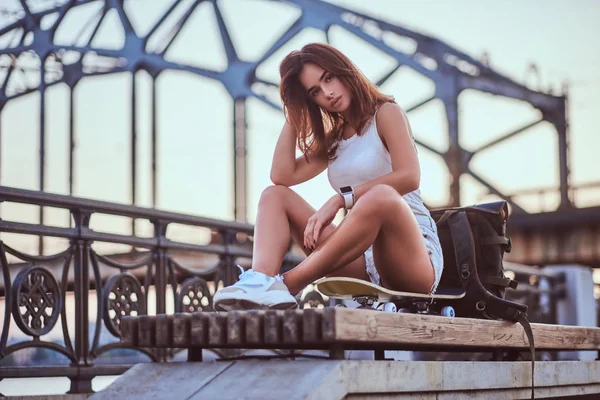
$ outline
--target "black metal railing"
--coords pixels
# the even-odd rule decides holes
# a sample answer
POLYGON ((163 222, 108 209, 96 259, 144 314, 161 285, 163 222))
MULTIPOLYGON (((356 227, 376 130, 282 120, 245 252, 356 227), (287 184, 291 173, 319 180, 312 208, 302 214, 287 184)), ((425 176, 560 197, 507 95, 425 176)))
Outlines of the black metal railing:
MULTIPOLYGON (((0 224, 0 264, 3 283, 0 288, 4 303, 4 319, 0 336, 0 378, 62 376, 71 378, 71 393, 92 392, 91 381, 95 376, 120 374, 131 366, 96 361, 109 351, 125 347, 119 341, 119 327, 122 316, 146 314, 151 307, 156 314, 167 312, 167 298, 172 299, 174 312, 212 311, 212 296, 218 287, 233 283, 237 277, 236 262, 251 259, 253 226, 245 223, 229 222, 137 207, 5 187, 0 187, 0 201, 69 210, 73 222, 71 228, 7 221, 8 215, 1 215, 0 224), (153 237, 99 232, 89 227, 94 213, 149 221, 153 226, 153 237), (15 233, 39 237, 55 237, 68 239, 67 248, 53 255, 31 255, 15 249, 3 241, 2 234, 15 233), (167 238, 167 228, 171 223, 210 229, 212 240, 205 245, 178 242, 167 238), (61 366, 36 362, 33 366, 17 366, 8 358, 23 349, 48 349, 67 360, 61 366), (98 241, 131 246, 131 253, 119 256, 100 255, 93 247, 98 241), (178 254, 208 258, 203 268, 191 268, 178 261, 178 254), (62 343, 44 339, 47 335, 61 330, 62 343), (90 314, 93 299, 96 303, 96 317, 90 314), (74 305, 67 310, 67 300, 74 305), (107 335, 112 340, 100 340, 107 335)), ((135 349, 154 361, 167 361, 173 358, 175 351, 135 349)), ((288 252, 284 261, 288 268, 302 260, 288 252)))

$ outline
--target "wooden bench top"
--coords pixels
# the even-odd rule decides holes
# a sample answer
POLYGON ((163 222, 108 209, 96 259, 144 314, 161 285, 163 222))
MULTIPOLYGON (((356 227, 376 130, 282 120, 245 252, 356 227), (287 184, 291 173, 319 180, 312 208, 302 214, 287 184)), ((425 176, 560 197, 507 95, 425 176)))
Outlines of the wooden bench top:
MULTIPOLYGON (((521 325, 512 322, 463 318, 451 318, 427 315, 395 313, 360 309, 326 308, 316 309, 277 311, 266 311, 260 310, 219 313, 208 312, 167 315, 124 317, 121 321, 121 340, 124 344, 135 347, 178 348, 195 348, 329 349, 333 346, 339 345, 346 349, 427 350, 464 350, 479 351, 499 349, 529 349, 528 342, 521 325)), ((542 324, 531 324, 534 336, 536 349, 559 350, 600 350, 600 328, 542 324)))

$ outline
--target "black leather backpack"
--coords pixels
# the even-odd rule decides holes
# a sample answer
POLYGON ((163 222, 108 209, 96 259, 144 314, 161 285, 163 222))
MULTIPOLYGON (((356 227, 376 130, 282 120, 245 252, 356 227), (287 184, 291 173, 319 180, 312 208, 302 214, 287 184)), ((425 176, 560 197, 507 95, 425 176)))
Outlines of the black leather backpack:
POLYGON ((517 282, 506 277, 504 273, 503 260, 504 252, 511 252, 511 241, 506 235, 506 226, 508 218, 508 207, 505 201, 490 203, 465 207, 450 208, 433 210, 431 214, 436 223, 444 258, 444 269, 437 292, 460 289, 464 290, 465 296, 460 302, 453 304, 457 316, 475 318, 500 319, 521 323, 528 338, 532 361, 532 397, 533 399, 535 350, 533 334, 527 318, 527 305, 505 300, 505 291, 509 288, 517 288, 517 282))

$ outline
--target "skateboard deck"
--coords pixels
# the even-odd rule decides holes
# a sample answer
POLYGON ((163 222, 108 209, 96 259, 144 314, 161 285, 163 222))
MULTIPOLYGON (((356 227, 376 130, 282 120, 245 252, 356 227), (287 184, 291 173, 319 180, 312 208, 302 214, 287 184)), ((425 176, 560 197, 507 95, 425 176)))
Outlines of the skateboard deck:
POLYGON ((442 293, 436 293, 432 295, 421 293, 394 291, 364 280, 347 277, 333 277, 331 278, 323 278, 316 283, 316 289, 321 293, 326 296, 338 299, 350 300, 362 297, 366 297, 375 299, 379 301, 406 300, 459 300, 465 296, 465 292, 461 290, 446 294, 442 293))

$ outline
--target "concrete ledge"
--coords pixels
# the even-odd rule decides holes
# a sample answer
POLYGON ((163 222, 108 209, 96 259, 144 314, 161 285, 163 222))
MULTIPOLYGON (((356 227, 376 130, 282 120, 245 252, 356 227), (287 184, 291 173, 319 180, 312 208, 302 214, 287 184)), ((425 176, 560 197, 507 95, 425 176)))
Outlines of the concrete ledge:
MULTIPOLYGON (((343 399, 390 398, 433 399, 462 399, 469 397, 492 399, 529 399, 531 394, 531 364, 527 362, 446 362, 360 361, 327 360, 319 361, 243 360, 233 361, 186 363, 148 363, 136 365, 103 391, 91 396, 93 400, 120 398, 135 399, 205 399, 209 398, 230 399, 343 399)), ((535 363, 536 397, 558 397, 600 394, 600 361, 550 361, 535 363)))

